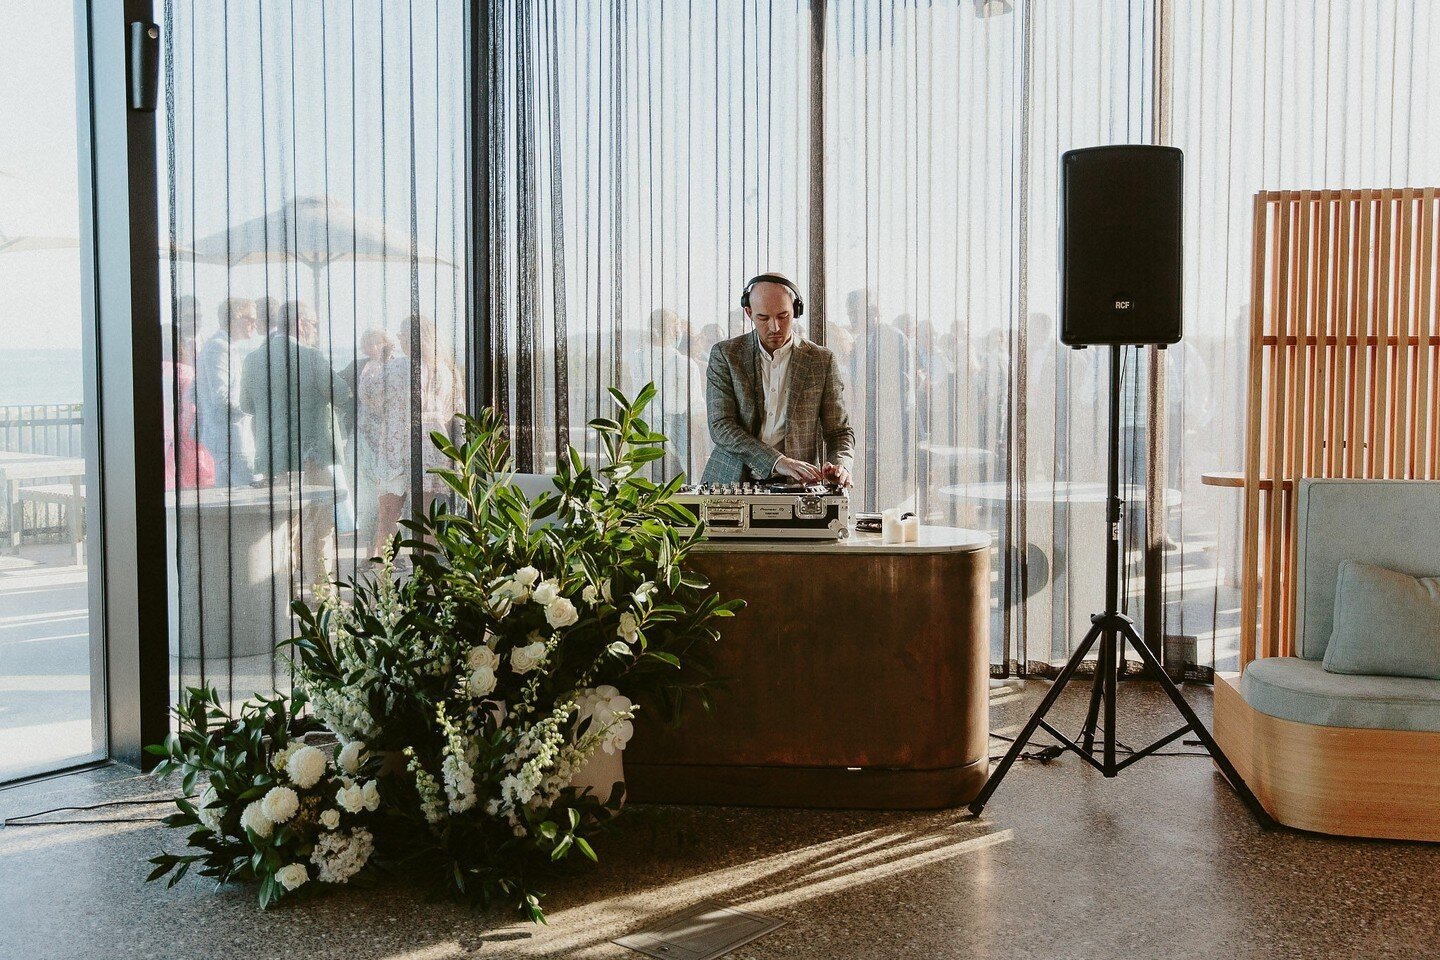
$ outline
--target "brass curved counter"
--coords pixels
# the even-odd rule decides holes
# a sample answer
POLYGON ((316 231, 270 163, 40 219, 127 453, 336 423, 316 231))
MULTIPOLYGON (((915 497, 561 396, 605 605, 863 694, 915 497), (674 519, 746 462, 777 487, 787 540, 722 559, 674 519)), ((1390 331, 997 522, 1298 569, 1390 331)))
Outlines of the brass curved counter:
POLYGON ((879 809, 927 809, 962 805, 978 794, 988 772, 988 677, 989 535, 979 531, 923 526, 918 542, 884 545, 876 534, 854 534, 844 541, 710 541, 692 553, 693 566, 710 578, 723 597, 743 597, 749 606, 722 627, 722 641, 715 647, 716 673, 732 681, 716 694, 716 713, 708 717, 693 703, 677 731, 639 715, 625 758, 628 797, 631 801, 879 809))

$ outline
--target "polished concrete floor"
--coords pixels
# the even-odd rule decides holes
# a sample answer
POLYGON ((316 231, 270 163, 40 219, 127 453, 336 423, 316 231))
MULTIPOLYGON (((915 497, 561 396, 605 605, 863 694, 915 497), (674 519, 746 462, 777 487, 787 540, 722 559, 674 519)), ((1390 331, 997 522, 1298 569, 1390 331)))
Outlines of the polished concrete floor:
MULTIPOLYGON (((1074 758, 1017 765, 979 821, 960 811, 906 813, 631 807, 617 833, 600 839, 598 867, 583 862, 545 898, 550 923, 540 928, 447 902, 428 902, 422 893, 391 881, 261 913, 250 889, 221 889, 188 877, 172 890, 144 882, 147 857, 176 841, 153 824, 8 828, 0 832, 0 958, 321 958, 415 960, 467 957, 639 957, 608 941, 710 897, 780 918, 786 926, 730 954, 737 958, 1367 958, 1440 956, 1440 846, 1342 840, 1288 831, 1262 832, 1202 756, 1163 756, 1145 760, 1108 783, 1074 758)), ((0 813, 7 817, 63 804, 162 795, 164 785, 115 767, 0 792, 0 813)), ((1171 715, 1153 686, 1126 683, 1122 702, 1123 740, 1134 743, 1165 729, 1171 715)), ((1045 686, 1036 682, 993 708, 997 732, 1016 727, 1045 686)), ((1057 715, 1072 726, 1085 703, 1079 688, 1063 697, 1057 715)), ((1187 693, 1208 716, 1209 689, 1195 686, 1187 693)))

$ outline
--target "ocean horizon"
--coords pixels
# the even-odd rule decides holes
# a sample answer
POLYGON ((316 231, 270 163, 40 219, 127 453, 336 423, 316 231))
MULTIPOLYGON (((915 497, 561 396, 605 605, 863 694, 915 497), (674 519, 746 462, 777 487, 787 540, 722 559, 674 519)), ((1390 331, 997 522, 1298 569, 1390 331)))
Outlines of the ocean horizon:
POLYGON ((80 348, 7 348, 0 351, 0 406, 48 404, 82 403, 84 398, 83 359, 80 348))

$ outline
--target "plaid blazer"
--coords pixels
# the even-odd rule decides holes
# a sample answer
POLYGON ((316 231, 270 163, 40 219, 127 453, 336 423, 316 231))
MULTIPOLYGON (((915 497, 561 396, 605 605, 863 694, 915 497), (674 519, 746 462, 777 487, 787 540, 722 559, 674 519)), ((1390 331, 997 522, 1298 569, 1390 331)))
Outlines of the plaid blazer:
MULTIPOLYGON (((759 342, 752 332, 715 344, 709 357, 706 394, 710 436, 715 447, 702 475, 703 483, 731 483, 768 477, 781 451, 758 440, 764 418, 764 398, 760 369, 759 342)), ((787 430, 784 441, 784 455, 818 465, 828 461, 849 469, 853 461, 854 435, 844 402, 844 389, 837 360, 831 351, 797 336, 790 362, 787 430)))

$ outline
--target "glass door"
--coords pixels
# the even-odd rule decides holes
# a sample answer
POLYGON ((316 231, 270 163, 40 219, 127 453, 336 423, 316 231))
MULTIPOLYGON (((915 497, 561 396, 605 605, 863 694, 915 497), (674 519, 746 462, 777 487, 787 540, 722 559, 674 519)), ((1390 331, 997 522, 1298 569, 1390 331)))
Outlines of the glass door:
POLYGON ((87 544, 94 517, 88 508, 95 493, 87 486, 89 435, 94 426, 90 339, 94 332, 82 306, 80 159, 77 141, 76 7, 51 0, 12 0, 6 11, 27 28, 0 34, 0 129, 25 133, 0 140, 0 319, 0 783, 98 759, 105 754, 99 615, 91 619, 92 568, 87 544))

